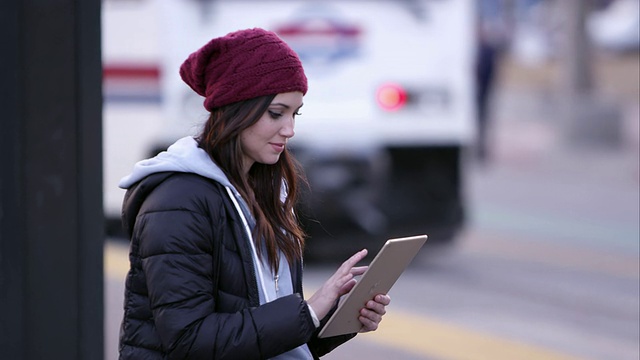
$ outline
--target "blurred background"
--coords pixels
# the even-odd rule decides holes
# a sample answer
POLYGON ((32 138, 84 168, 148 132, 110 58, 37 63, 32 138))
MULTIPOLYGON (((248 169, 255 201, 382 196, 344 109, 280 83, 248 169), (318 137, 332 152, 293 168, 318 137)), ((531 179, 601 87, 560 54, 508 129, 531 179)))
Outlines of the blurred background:
POLYGON ((297 51, 303 61, 310 85, 291 149, 304 166, 310 185, 299 210, 310 237, 306 253, 306 296, 311 294, 351 252, 366 246, 374 254, 388 237, 427 233, 431 239, 391 291, 393 302, 378 332, 360 335, 324 358, 337 359, 638 359, 640 355, 639 105, 640 89, 640 2, 636 0, 486 0, 347 0, 335 1, 253 0, 102 0, 104 185, 107 238, 105 246, 105 359, 116 359, 118 329, 122 314, 123 280, 128 268, 127 240, 122 238, 119 219, 123 191, 116 186, 138 160, 154 155, 182 136, 196 135, 206 117, 201 100, 177 76, 180 63, 210 39, 241 28, 262 27, 275 31, 297 51))

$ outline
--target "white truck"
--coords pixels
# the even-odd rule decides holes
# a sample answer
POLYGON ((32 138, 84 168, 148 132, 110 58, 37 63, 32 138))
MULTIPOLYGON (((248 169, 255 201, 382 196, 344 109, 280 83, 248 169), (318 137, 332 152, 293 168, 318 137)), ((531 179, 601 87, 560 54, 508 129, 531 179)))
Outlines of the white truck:
POLYGON ((451 240, 464 223, 463 159, 464 149, 475 141, 475 120, 474 95, 475 15, 474 2, 467 0, 324 0, 320 1, 270 0, 106 0, 103 4, 103 51, 105 75, 105 214, 117 224, 123 192, 117 188, 117 181, 129 171, 134 162, 164 148, 174 140, 188 134, 195 135, 206 118, 201 99, 183 83, 178 74, 179 66, 189 54, 212 38, 243 28, 261 27, 276 32, 300 55, 309 81, 309 87, 292 142, 292 149, 305 169, 310 185, 300 209, 305 226, 312 236, 348 234, 364 238, 426 233, 432 236, 430 241, 451 240))

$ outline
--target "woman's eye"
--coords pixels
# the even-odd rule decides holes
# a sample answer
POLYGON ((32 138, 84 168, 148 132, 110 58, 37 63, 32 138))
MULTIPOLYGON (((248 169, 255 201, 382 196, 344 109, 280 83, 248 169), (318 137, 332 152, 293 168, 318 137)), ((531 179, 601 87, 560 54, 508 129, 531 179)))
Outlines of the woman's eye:
POLYGON ((294 115, 299 116, 301 116, 303 114, 298 111, 294 113, 294 115))
POLYGON ((271 118, 276 119, 280 118, 282 115, 283 114, 272 111, 268 111, 271 118))

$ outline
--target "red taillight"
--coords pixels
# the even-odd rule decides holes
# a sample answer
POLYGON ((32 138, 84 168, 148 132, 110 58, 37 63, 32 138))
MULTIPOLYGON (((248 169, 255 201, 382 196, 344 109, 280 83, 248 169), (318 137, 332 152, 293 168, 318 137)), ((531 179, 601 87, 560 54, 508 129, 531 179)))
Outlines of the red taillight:
POLYGON ((384 84, 377 89, 376 96, 376 100, 378 104, 383 110, 390 111, 397 111, 405 105, 407 101, 407 94, 405 90, 400 86, 396 84, 384 84))

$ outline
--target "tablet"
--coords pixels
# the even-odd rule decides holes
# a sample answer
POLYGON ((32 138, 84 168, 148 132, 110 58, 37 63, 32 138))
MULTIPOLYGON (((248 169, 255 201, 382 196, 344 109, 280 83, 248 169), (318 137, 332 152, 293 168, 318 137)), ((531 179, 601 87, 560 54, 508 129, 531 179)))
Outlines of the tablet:
POLYGON ((319 333, 318 337, 322 338, 358 332, 363 327, 358 318, 360 311, 368 301, 378 294, 387 294, 391 288, 426 241, 427 235, 420 235, 411 237, 388 239, 370 264, 368 268, 348 294, 344 295, 340 301, 337 309, 319 333))

